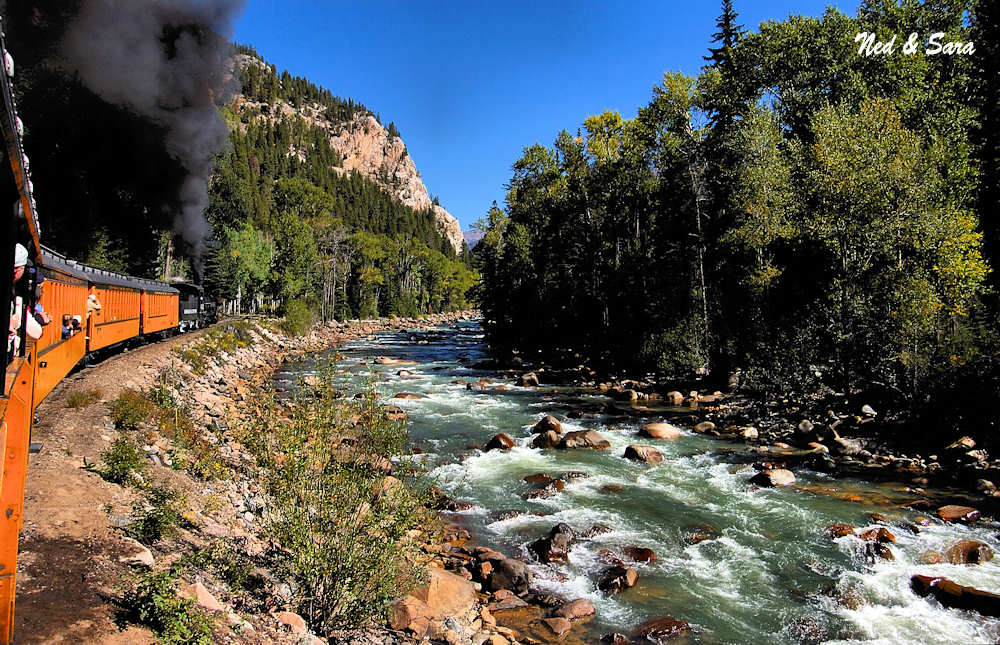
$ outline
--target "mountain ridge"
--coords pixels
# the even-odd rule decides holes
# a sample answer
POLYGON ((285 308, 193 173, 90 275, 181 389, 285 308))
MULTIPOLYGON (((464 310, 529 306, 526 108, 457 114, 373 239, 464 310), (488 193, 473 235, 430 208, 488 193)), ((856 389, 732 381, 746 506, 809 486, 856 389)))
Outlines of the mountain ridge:
MULTIPOLYGON (((316 101, 296 107, 281 97, 273 97, 267 102, 240 92, 235 96, 232 104, 237 115, 249 110, 257 119, 274 121, 277 116, 296 116, 306 121, 309 125, 321 127, 328 132, 330 145, 342 158, 342 166, 331 166, 339 174, 354 171, 376 183, 402 203, 416 210, 433 210, 438 229, 448 238, 456 253, 461 253, 463 246, 463 233, 459 221, 431 197, 401 136, 384 127, 376 116, 366 108, 359 109, 345 119, 331 118, 329 108, 316 101)), ((234 71, 245 72, 251 64, 263 69, 274 70, 262 59, 246 53, 239 53, 234 56, 234 71)), ((305 155, 306 151, 289 150, 289 154, 305 155)))

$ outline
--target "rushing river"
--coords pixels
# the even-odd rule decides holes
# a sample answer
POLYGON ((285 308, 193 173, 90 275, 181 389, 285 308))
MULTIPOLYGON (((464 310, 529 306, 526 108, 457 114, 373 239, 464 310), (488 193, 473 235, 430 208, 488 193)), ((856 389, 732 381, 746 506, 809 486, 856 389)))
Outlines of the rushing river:
MULTIPOLYGON (((595 429, 612 443, 607 451, 531 449, 530 427, 549 412, 560 418, 582 402, 580 395, 508 385, 505 391, 475 392, 451 381, 495 376, 489 372, 465 367, 486 357, 480 327, 472 322, 439 331, 386 334, 340 347, 339 378, 348 391, 359 391, 371 373, 371 359, 380 355, 415 362, 405 366, 381 366, 379 391, 387 397, 398 392, 420 393, 424 399, 391 401, 408 412, 410 439, 431 476, 449 495, 476 506, 455 516, 472 530, 477 542, 514 555, 526 555, 525 545, 563 521, 579 531, 600 523, 614 530, 573 544, 568 563, 533 566, 537 589, 570 599, 586 597, 598 608, 593 632, 627 631, 647 619, 669 615, 688 621, 696 631, 691 641, 709 643, 875 642, 882 643, 993 643, 1000 637, 1000 621, 941 607, 936 601, 918 597, 908 588, 911 574, 940 575, 987 591, 1000 592, 1000 558, 980 565, 923 564, 920 557, 929 550, 942 552, 961 538, 976 539, 1000 550, 996 525, 948 525, 936 521, 914 534, 901 526, 919 515, 898 505, 914 499, 901 484, 871 484, 797 470, 797 486, 760 490, 747 483, 754 470, 719 449, 739 447, 688 432, 673 442, 636 437, 641 421, 609 424, 606 420, 564 420, 564 430, 595 429), (635 565, 640 577, 637 586, 610 597, 596 590, 595 579, 605 565, 598 552, 630 545, 654 549, 656 562, 635 565), (834 521, 868 527, 872 511, 886 515, 897 543, 890 545, 895 559, 866 564, 860 540, 850 537, 829 540, 823 530, 834 521), (536 472, 554 475, 577 470, 590 476, 571 481, 562 492, 546 499, 523 499, 530 486, 521 479, 536 472), (653 467, 621 458, 626 445, 655 445, 664 455, 664 463, 653 467), (509 433, 518 443, 510 452, 471 450, 498 432, 509 433), (693 531, 707 532, 711 538, 691 545, 686 537, 693 531), (500 521, 496 512, 510 508, 526 512, 500 521), (413 378, 395 375, 401 367, 414 372, 413 378)), ((295 363, 277 377, 290 380, 334 359, 332 352, 295 363)), ((584 400, 605 401, 601 396, 583 396, 584 400)))

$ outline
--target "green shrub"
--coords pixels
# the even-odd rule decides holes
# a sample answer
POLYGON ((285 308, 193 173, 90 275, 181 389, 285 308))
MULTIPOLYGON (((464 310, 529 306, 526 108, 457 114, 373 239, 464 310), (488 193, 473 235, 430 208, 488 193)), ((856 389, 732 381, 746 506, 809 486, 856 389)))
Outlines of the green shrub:
POLYGON ((174 570, 169 569, 142 574, 135 587, 124 599, 124 604, 131 619, 149 627, 163 644, 208 645, 212 642, 212 618, 190 600, 179 597, 177 593, 176 574, 174 570))
POLYGON ((130 433, 122 432, 100 456, 105 466, 99 472, 107 480, 122 485, 133 485, 141 481, 141 476, 148 464, 144 454, 136 444, 130 433))
POLYGON ((147 420, 152 411, 152 404, 142 392, 130 388, 122 391, 114 400, 109 403, 109 407, 111 418, 117 428, 121 430, 132 431, 137 430, 141 424, 147 420))
POLYGON ((149 543, 164 537, 169 537, 175 534, 182 520, 181 512, 184 504, 184 499, 177 491, 161 485, 146 487, 144 496, 134 501, 132 506, 133 520, 126 528, 126 533, 140 542, 149 543))
POLYGON ((70 394, 67 400, 67 404, 69 408, 77 409, 88 406, 101 400, 103 394, 100 389, 90 389, 92 390, 77 391, 70 394))
POLYGON ((304 301, 295 299, 289 301, 285 307, 285 316, 282 327, 287 334, 293 336, 300 336, 309 332, 313 325, 315 320, 313 312, 309 306, 304 301))
POLYGON ((296 581, 299 610, 319 632, 381 620, 390 601, 423 580, 424 571, 407 558, 407 532, 427 522, 423 508, 424 496, 409 487, 385 479, 382 467, 389 457, 402 453, 406 436, 405 425, 392 421, 373 395, 356 403, 342 401, 328 379, 321 378, 318 385, 295 399, 292 417, 282 416, 273 407, 263 406, 249 423, 244 444, 257 455, 262 486, 270 505, 261 516, 266 534, 282 546, 273 565, 280 574, 296 581), (393 487, 387 492, 380 492, 388 481, 393 487))

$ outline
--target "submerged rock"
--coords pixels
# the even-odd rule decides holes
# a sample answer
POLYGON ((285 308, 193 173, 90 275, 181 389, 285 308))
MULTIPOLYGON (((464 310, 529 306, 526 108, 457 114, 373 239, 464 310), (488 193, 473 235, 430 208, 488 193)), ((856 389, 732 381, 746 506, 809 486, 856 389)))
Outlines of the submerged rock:
POLYGON ((690 633, 690 625, 686 622, 670 616, 666 616, 645 622, 635 629, 633 635, 647 642, 656 643, 665 643, 680 636, 690 633))
POLYGON ((648 563, 652 563, 656 561, 656 554, 652 549, 635 546, 628 546, 623 549, 624 555, 635 562, 648 563))

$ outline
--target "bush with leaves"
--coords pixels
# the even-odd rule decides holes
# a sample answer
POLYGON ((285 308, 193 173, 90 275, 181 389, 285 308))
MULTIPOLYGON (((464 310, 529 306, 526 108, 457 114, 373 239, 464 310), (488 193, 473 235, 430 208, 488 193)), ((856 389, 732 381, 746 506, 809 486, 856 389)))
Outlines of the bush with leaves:
POLYGON ((424 495, 394 479, 386 477, 384 468, 391 456, 402 453, 406 435, 404 425, 390 419, 371 391, 362 400, 347 402, 340 399, 328 376, 300 395, 290 407, 295 412, 289 418, 278 413, 275 402, 261 406, 244 441, 256 454, 262 475, 262 486, 269 500, 262 519, 267 534, 282 546, 276 568, 296 581, 298 609, 320 631, 363 624, 382 618, 390 600, 423 580, 424 571, 406 558, 406 533, 422 524, 424 495))
POLYGON ((122 432, 101 455, 103 466, 98 472, 107 480, 122 485, 130 486, 142 481, 142 475, 148 463, 142 450, 138 447, 132 434, 127 432, 122 432))
POLYGON ((177 586, 177 573, 173 568, 146 573, 140 576, 134 588, 128 592, 122 603, 128 610, 127 619, 148 626, 163 644, 208 645, 213 642, 212 635, 212 618, 203 610, 197 607, 193 601, 179 596, 177 586))
POLYGON ((130 536, 143 543, 151 543, 163 537, 169 537, 175 534, 183 518, 181 514, 184 504, 184 497, 176 491, 164 485, 150 485, 143 489, 143 496, 135 500, 132 507, 133 521, 126 527, 126 531, 130 536))

